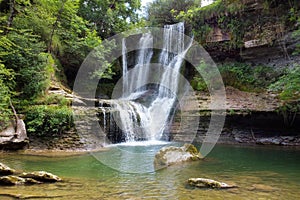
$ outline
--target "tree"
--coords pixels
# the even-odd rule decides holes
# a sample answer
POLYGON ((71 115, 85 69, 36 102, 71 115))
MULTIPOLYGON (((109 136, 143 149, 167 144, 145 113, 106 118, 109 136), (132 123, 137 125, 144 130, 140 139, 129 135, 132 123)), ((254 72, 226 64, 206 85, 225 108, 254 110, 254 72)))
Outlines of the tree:
POLYGON ((90 27, 95 27, 98 34, 102 39, 105 39, 116 34, 126 30, 133 25, 137 24, 141 21, 138 16, 137 10, 139 10, 141 6, 140 0, 80 0, 80 6, 78 14, 86 20, 90 21, 90 27))
POLYGON ((182 11, 186 12, 188 9, 195 5, 200 7, 201 5, 201 1, 187 0, 155 0, 155 1, 149 4, 148 3, 147 12, 147 16, 148 20, 152 26, 161 26, 165 24, 171 24, 179 22, 178 18, 177 20, 176 18, 176 14, 177 15, 182 11))

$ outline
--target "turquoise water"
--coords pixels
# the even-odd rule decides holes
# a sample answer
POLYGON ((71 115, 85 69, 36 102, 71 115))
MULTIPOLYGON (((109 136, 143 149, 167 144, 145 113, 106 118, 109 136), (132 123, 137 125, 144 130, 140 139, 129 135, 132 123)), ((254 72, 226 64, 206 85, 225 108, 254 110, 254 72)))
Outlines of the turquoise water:
MULTIPOLYGON (((214 149, 204 160, 198 162, 186 163, 147 173, 125 173, 110 168, 103 164, 93 156, 89 154, 76 156, 37 156, 14 154, 0 154, 0 161, 16 169, 25 171, 44 170, 51 172, 63 178, 64 182, 52 184, 25 186, 0 187, 0 199, 13 199, 8 194, 18 195, 23 198, 34 199, 155 199, 274 199, 300 199, 300 149, 296 149, 279 147, 269 147, 257 146, 253 147, 231 146, 218 145, 214 149), (224 182, 236 184, 239 188, 227 190, 201 189, 191 187, 186 184, 186 180, 192 177, 198 177, 209 178, 224 182)), ((120 157, 122 154, 112 153, 116 148, 131 152, 143 152, 150 155, 144 158, 146 163, 150 165, 149 159, 161 146, 113 147, 106 152, 101 152, 94 154, 99 158, 118 162, 125 166, 131 166, 143 164, 142 159, 134 164, 131 159, 127 160, 120 157)))

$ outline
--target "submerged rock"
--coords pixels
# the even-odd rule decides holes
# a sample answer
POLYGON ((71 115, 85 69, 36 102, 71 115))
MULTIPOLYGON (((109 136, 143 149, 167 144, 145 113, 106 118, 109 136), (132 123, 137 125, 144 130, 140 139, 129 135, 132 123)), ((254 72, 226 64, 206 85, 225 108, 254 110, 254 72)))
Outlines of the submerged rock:
POLYGON ((10 175, 15 173, 15 170, 10 168, 10 167, 7 166, 2 163, 0 163, 0 175, 10 175))
POLYGON ((188 184, 194 186, 202 188, 211 188, 224 189, 235 188, 238 186, 234 185, 231 185, 223 182, 219 182, 211 179, 201 178, 191 178, 189 179, 188 180, 188 184))
POLYGON ((257 190, 257 191, 268 192, 272 192, 277 190, 277 188, 275 188, 269 185, 259 184, 253 184, 252 187, 249 188, 250 191, 257 190))
POLYGON ((21 178, 31 178, 38 181, 45 182, 56 182, 61 181, 63 180, 59 177, 51 173, 43 171, 36 171, 28 173, 25 172, 20 175, 21 178))
POLYGON ((184 146, 180 147, 176 147, 172 146, 163 148, 155 155, 154 164, 155 169, 158 169, 174 164, 189 161, 195 161, 199 160, 203 158, 195 146, 191 144, 185 144, 184 146))

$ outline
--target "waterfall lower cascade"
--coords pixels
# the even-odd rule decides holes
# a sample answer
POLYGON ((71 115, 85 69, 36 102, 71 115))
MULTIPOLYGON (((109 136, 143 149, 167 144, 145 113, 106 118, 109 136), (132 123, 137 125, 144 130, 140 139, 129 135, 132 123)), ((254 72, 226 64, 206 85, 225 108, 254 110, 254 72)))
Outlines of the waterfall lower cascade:
MULTIPOLYGON (((158 56, 158 63, 164 67, 173 70, 164 70, 159 73, 159 77, 156 86, 147 87, 147 83, 153 74, 150 65, 154 56, 153 47, 153 35, 150 33, 145 33, 140 37, 138 45, 139 46, 136 57, 134 69, 129 73, 126 51, 126 39, 122 39, 122 65, 123 69, 122 86, 122 98, 115 99, 110 102, 112 109, 116 111, 113 116, 114 120, 122 132, 122 138, 120 142, 151 141, 167 140, 166 132, 174 111, 174 105, 176 101, 176 92, 178 88, 178 82, 180 69, 184 60, 184 57, 193 42, 191 41, 185 47, 184 38, 184 23, 164 26, 162 49, 158 56), (149 98, 145 100, 145 96, 149 98)), ((104 120, 105 126, 107 126, 106 118, 104 120)), ((107 117, 104 110, 104 117, 107 117)))

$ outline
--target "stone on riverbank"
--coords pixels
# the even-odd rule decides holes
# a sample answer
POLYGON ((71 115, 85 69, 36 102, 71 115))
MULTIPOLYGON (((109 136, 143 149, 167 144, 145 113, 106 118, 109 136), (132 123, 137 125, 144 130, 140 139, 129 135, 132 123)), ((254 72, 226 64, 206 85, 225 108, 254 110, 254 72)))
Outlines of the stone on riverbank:
POLYGON ((0 149, 10 150, 14 150, 21 149, 28 145, 29 141, 27 135, 25 124, 23 120, 21 119, 17 119, 15 123, 12 123, 9 127, 4 130, 0 132, 0 149))
POLYGON ((30 184, 38 184, 42 183, 38 181, 31 178, 22 178, 18 176, 10 175, 8 176, 6 176, 0 177, 0 185, 4 185, 11 186, 15 185, 30 184))
POLYGON ((0 164, 0 185, 9 185, 7 186, 13 185, 32 184, 55 182, 61 181, 63 180, 59 177, 51 173, 43 171, 36 171, 28 173, 24 172, 23 173, 17 172, 9 167, 1 163, 0 164))
POLYGON ((63 180, 59 177, 51 173, 43 171, 35 171, 33 172, 27 173, 25 172, 20 175, 21 178, 31 178, 38 181, 45 182, 58 182, 63 180))
POLYGON ((180 147, 173 147, 175 146, 166 147, 162 148, 155 156, 154 163, 155 169, 159 169, 164 167, 178 163, 189 161, 196 161, 202 159, 201 155, 195 146, 191 144, 185 144, 184 146, 180 147))
POLYGON ((235 188, 238 186, 234 185, 231 185, 223 182, 219 182, 211 179, 201 178, 191 178, 187 180, 189 185, 198 187, 203 188, 208 188, 225 189, 235 188))
POLYGON ((0 163, 0 175, 10 175, 15 173, 15 170, 10 168, 10 167, 7 166, 2 163, 0 163))

